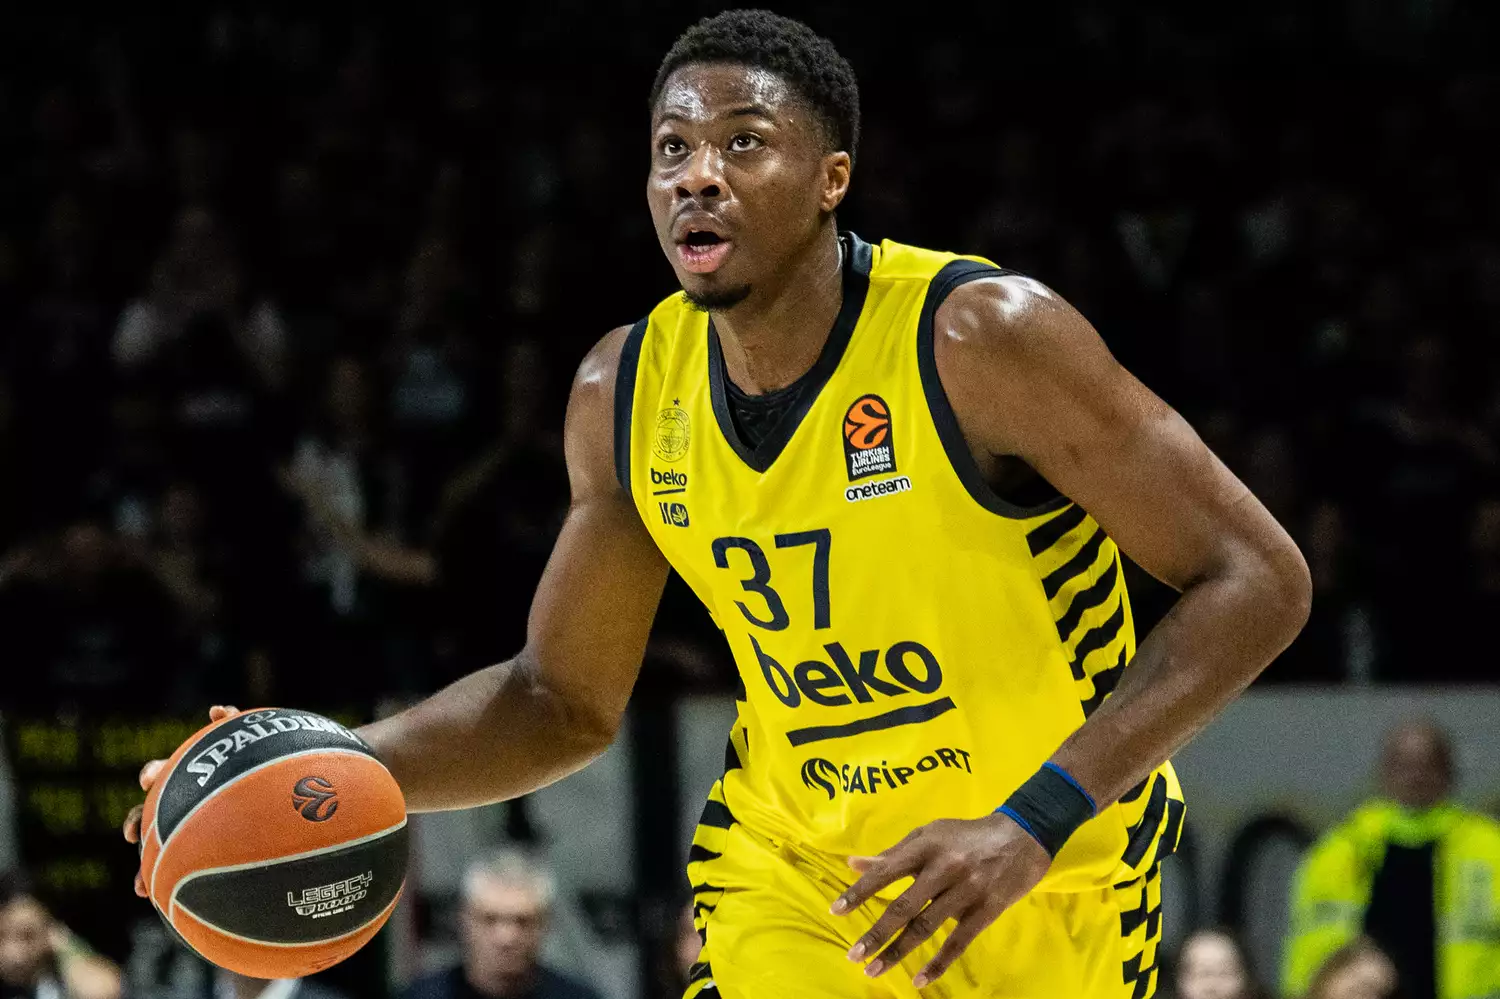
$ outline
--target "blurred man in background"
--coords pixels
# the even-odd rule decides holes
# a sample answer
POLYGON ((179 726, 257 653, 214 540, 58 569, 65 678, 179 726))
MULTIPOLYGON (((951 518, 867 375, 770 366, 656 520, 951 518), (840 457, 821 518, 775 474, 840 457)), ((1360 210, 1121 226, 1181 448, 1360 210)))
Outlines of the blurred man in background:
POLYGON ((547 932, 556 885, 547 867, 518 849, 503 849, 470 865, 463 880, 461 923, 463 956, 462 965, 417 980, 404 992, 404 999, 600 999, 595 991, 540 964, 540 955, 547 932))
POLYGON ((1176 999, 1259 999, 1263 994, 1249 976, 1243 947, 1237 938, 1225 930, 1212 928, 1195 931, 1185 940, 1179 952, 1176 980, 1176 999))
POLYGON ((1292 887, 1290 934, 1284 954, 1283 989, 1289 995, 1301 995, 1334 953, 1365 934, 1390 957, 1408 999, 1476 999, 1500 992, 1500 823, 1447 801, 1455 774, 1448 736, 1430 720, 1406 722, 1388 733, 1380 765, 1381 796, 1361 806, 1315 845, 1300 865, 1292 887))
POLYGON ((118 999, 121 995, 121 978, 117 968, 72 934, 68 928, 53 918, 22 877, 14 873, 0 873, 0 996, 4 999, 118 999))

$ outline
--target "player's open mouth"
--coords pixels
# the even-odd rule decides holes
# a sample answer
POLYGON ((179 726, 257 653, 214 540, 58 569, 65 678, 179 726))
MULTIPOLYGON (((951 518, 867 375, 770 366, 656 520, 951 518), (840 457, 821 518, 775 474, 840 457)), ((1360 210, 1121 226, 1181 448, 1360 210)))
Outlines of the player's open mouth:
POLYGON ((707 231, 695 230, 688 233, 684 241, 678 244, 677 251, 683 266, 689 272, 702 274, 711 273, 719 268, 733 245, 731 241, 724 239, 715 233, 707 231))

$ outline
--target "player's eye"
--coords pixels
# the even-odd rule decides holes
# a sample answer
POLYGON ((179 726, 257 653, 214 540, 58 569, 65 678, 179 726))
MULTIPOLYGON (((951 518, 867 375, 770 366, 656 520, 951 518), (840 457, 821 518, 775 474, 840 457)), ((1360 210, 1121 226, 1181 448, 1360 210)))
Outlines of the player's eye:
POLYGON ((756 135, 747 133, 736 134, 731 140, 729 147, 731 151, 742 152, 758 148, 763 144, 761 139, 756 135))
POLYGON ((658 148, 659 152, 666 156, 677 156, 686 151, 686 145, 680 138, 673 136, 667 136, 658 141, 658 148))

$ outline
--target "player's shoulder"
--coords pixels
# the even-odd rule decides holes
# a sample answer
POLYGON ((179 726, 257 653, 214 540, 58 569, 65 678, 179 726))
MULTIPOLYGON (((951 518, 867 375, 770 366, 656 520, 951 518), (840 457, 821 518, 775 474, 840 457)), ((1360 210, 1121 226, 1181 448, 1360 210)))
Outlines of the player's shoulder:
POLYGON ((622 409, 631 396, 634 362, 628 355, 638 349, 642 323, 616 327, 596 342, 580 363, 575 374, 568 403, 565 425, 565 448, 570 472, 576 489, 580 483, 614 481, 622 459, 619 448, 629 438, 620 432, 622 409))
POLYGON ((1039 280, 1015 271, 998 270, 979 274, 952 289, 936 309, 935 326, 959 346, 975 351, 1029 354, 1041 349, 1049 349, 1087 324, 1063 297, 1039 280))
POLYGON ((640 323, 615 327, 598 340, 590 349, 580 363, 575 376, 575 386, 603 386, 608 389, 612 388, 624 352, 632 333, 640 323))
POLYGON ((613 411, 616 386, 622 366, 629 370, 633 362, 632 354, 638 351, 645 320, 616 327, 608 332, 591 347, 577 367, 571 391, 570 409, 613 411))
POLYGON ((928 283, 925 300, 937 339, 950 341, 953 348, 979 362, 985 353, 1031 350, 1044 346, 1049 337, 1072 335, 1079 323, 1092 334, 1092 329, 1056 291, 1034 277, 1004 266, 980 254, 931 249, 886 239, 869 247, 871 284, 919 281, 928 283))

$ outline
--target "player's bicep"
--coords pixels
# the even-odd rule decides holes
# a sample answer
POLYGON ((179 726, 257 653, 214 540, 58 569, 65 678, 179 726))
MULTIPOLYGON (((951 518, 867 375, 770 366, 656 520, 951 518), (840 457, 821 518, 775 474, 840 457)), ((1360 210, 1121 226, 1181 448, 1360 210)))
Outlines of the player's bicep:
POLYGON ((1007 278, 961 287, 939 317, 939 368, 968 437, 993 453, 1020 456, 1058 489, 1089 512, 1138 564, 1178 590, 1244 556, 1275 560, 1291 544, 1273 518, 1177 413, 1118 364, 1088 322, 1053 292, 1028 278, 1007 278))
POLYGON ((537 589, 528 620, 526 655, 545 684, 602 723, 612 725, 623 711, 639 671, 651 626, 669 568, 627 495, 616 481, 613 464, 613 391, 621 338, 613 333, 595 348, 580 368, 569 401, 565 439, 571 494, 570 508, 537 589))

